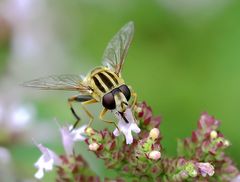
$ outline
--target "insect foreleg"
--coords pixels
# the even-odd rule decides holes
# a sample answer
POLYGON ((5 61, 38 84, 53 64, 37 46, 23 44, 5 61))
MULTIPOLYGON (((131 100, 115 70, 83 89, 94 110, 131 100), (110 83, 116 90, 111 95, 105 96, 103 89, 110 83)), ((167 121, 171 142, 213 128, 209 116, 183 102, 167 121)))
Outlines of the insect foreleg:
POLYGON ((107 113, 108 109, 104 108, 101 112, 99 116, 99 119, 107 123, 114 124, 116 128, 120 131, 116 123, 117 122, 107 120, 103 118, 106 113, 107 113))
POLYGON ((76 129, 76 127, 80 120, 80 118, 76 113, 72 105, 73 102, 80 102, 85 103, 86 101, 86 104, 91 101, 93 100, 94 102, 92 102, 93 104, 96 100, 94 99, 92 99, 92 97, 88 95, 78 95, 76 96, 71 97, 68 99, 68 103, 71 111, 75 118, 77 119, 73 126, 72 131, 75 127, 76 129))

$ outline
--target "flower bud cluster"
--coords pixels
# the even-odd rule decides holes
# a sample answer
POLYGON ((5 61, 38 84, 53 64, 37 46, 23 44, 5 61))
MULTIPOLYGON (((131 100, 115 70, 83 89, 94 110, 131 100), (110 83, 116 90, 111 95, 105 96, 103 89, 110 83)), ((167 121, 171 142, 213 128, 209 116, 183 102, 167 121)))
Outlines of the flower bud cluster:
POLYGON ((107 130, 97 131, 90 132, 86 141, 90 150, 94 152, 99 158, 104 160, 106 167, 120 171, 119 176, 120 177, 127 175, 132 176, 133 180, 136 176, 141 176, 144 172, 146 178, 151 181, 153 176, 153 173, 157 174, 160 170, 160 165, 155 163, 161 160, 160 132, 158 128, 154 128, 154 126, 159 126, 160 122, 160 117, 153 117, 152 114, 151 108, 146 105, 146 103, 140 104, 139 105, 141 109, 137 109, 134 114, 140 126, 144 125, 145 129, 140 132, 138 136, 134 137, 131 145, 127 144, 123 138, 115 137, 112 133, 107 130), (93 145, 97 147, 96 151, 93 145), (146 168, 148 169, 146 172, 146 168))
POLYGON ((58 182, 69 181, 82 181, 96 182, 100 182, 100 178, 96 176, 96 175, 89 167, 85 160, 79 155, 75 156, 71 156, 61 155, 60 158, 63 163, 59 166, 57 168, 57 177, 56 181, 58 182))
MULTIPOLYGON (((138 119, 140 122, 140 128, 144 131, 148 133, 152 128, 159 128, 161 121, 161 117, 159 116, 153 116, 153 113, 151 107, 150 107, 145 103, 147 102, 143 102, 139 104, 135 107, 135 114, 138 119)), ((142 134, 144 133, 143 131, 142 134)))
POLYGON ((160 133, 158 129, 157 128, 153 128, 150 132, 148 137, 138 141, 138 144, 136 150, 136 157, 137 157, 143 160, 142 158, 146 158, 146 157, 151 160, 159 160, 161 157, 160 147, 158 138, 160 133))
MULTIPOLYGON (((88 147, 89 150, 93 152, 100 158, 106 155, 108 155, 115 150, 117 138, 110 132, 106 129, 99 131, 94 130, 91 128, 90 127, 91 132, 87 132, 87 139, 84 141, 87 143, 88 147)), ((113 159, 112 163, 114 161, 113 159)))
POLYGON ((116 136, 116 130, 113 132, 106 129, 98 131, 91 128, 82 127, 71 131, 66 127, 60 129, 62 136, 63 144, 65 151, 64 155, 59 156, 49 149, 40 145, 38 145, 42 155, 36 164, 38 171, 36 174, 38 178, 42 177, 45 171, 51 170, 53 166, 57 166, 57 181, 99 181, 99 179, 80 155, 74 153, 74 142, 86 140, 85 141, 90 152, 93 152, 100 159, 104 161, 106 167, 117 171, 118 175, 112 179, 106 178, 105 181, 116 181, 120 182, 129 181, 194 181, 230 181, 235 178, 240 173, 230 158, 225 155, 224 151, 230 144, 218 130, 220 123, 211 116, 206 113, 202 114, 199 121, 197 130, 192 132, 192 136, 183 140, 179 140, 178 145, 178 156, 174 158, 170 158, 163 154, 163 148, 161 145, 162 136, 159 130, 160 121, 160 117, 154 117, 151 108, 144 102, 134 108, 133 113, 129 110, 125 113, 127 118, 131 118, 131 123, 126 123, 120 118, 118 125, 120 130, 116 136))
POLYGON ((200 162, 195 161, 197 160, 192 160, 186 159, 182 157, 178 157, 176 158, 164 158, 162 161, 163 166, 162 164, 163 169, 166 173, 166 181, 186 181, 186 180, 194 178, 196 182, 197 181, 201 181, 202 178, 206 179, 206 177, 211 177, 214 175, 215 171, 214 167, 211 164, 207 162, 206 163, 200 162))
MULTIPOLYGON (((231 179, 239 173, 238 169, 234 166, 230 158, 227 157, 224 151, 230 144, 228 140, 224 138, 223 134, 217 130, 220 124, 220 122, 213 117, 207 114, 208 113, 203 113, 200 118, 198 122, 198 129, 192 132, 192 136, 183 140, 179 140, 178 145, 178 156, 185 156, 190 159, 193 159, 199 161, 204 161, 202 162, 198 162, 197 165, 198 168, 201 169, 202 173, 204 177, 209 177, 213 175, 212 172, 206 173, 206 169, 211 170, 214 165, 214 170, 218 177, 221 176, 221 179, 227 180, 227 181, 231 179), (224 172, 229 170, 229 173, 224 172), (204 174, 208 174, 209 175, 204 175, 204 174)), ((216 176, 214 175, 212 178, 216 176)))

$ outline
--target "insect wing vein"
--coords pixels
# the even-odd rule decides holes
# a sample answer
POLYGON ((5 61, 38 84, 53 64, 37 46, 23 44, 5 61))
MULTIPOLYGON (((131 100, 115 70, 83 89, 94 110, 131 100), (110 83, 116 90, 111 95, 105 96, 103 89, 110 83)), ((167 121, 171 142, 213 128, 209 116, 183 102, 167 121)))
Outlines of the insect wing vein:
POLYGON ((134 26, 133 22, 129 22, 114 36, 107 46, 107 47, 105 50, 103 57, 103 64, 114 71, 117 75, 118 74, 121 72, 128 50, 129 47, 133 37, 134 31, 134 26))
POLYGON ((77 75, 72 75, 68 74, 70 75, 54 75, 37 79, 33 80, 23 83, 23 86, 28 87, 32 87, 41 89, 46 90, 75 90, 85 92, 89 90, 90 88, 82 82, 82 79, 77 75))

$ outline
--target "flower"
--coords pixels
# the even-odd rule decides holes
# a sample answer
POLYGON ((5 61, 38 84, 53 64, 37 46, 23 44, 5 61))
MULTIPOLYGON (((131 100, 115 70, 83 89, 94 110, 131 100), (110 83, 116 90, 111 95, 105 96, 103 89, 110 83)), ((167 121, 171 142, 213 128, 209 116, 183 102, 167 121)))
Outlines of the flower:
POLYGON ((208 175, 211 176, 213 176, 214 172, 214 168, 210 163, 206 162, 207 163, 200 162, 195 164, 197 165, 196 166, 199 170, 202 176, 205 177, 208 175))
POLYGON ((148 154, 148 156, 149 158, 155 160, 157 160, 161 158, 161 153, 158 151, 154 150, 152 151, 148 154))
POLYGON ((35 164, 34 165, 38 170, 35 174, 35 178, 39 179, 43 178, 44 174, 44 171, 50 171, 52 170, 54 165, 59 166, 62 164, 61 159, 51 150, 45 147, 41 144, 37 144, 37 146, 41 152, 42 154, 35 164))
POLYGON ((118 126, 113 133, 105 129, 99 131, 89 127, 83 126, 73 130, 72 126, 70 127, 61 127, 60 129, 62 136, 63 145, 66 152, 58 157, 55 153, 40 144, 37 147, 42 151, 42 155, 35 165, 38 169, 35 175, 36 178, 40 179, 44 176, 44 172, 52 170, 55 166, 57 170, 57 181, 100 181, 99 177, 91 169, 81 155, 74 152, 74 142, 85 140, 89 151, 93 152, 98 158, 103 160, 106 168, 118 171, 118 177, 111 179, 105 181, 123 181, 127 180, 129 176, 138 177, 140 181, 171 181, 229 181, 235 182, 239 180, 239 171, 232 161, 223 151, 230 145, 230 142, 224 138, 223 134, 218 130, 219 122, 205 113, 201 117, 198 123, 198 128, 192 134, 192 136, 185 139, 180 142, 178 148, 178 156, 174 157, 162 156, 164 151, 161 145, 162 136, 158 128, 160 122, 159 117, 154 117, 150 108, 140 104, 140 106, 144 106, 140 113, 129 108, 123 113, 117 112, 115 114, 119 121, 118 126), (127 141, 114 137, 121 134, 122 132, 127 141), (140 133, 140 127, 142 131, 133 141, 132 131, 136 133, 140 133))
POLYGON ((64 127, 60 128, 61 135, 62 137, 62 141, 65 151, 67 155, 73 155, 73 152, 74 142, 78 141, 82 141, 86 139, 87 138, 83 135, 85 132, 85 128, 86 130, 87 125, 84 125, 80 127, 80 128, 72 130, 72 128, 73 126, 68 127, 64 127))
POLYGON ((230 146, 230 142, 228 140, 224 140, 223 144, 224 144, 225 147, 229 147, 230 146))
POLYGON ((221 123, 212 116, 208 115, 208 113, 203 113, 200 118, 198 122, 198 130, 203 131, 201 132, 206 133, 211 132, 211 131, 216 129, 220 124, 221 123))
POLYGON ((89 145, 89 150, 93 151, 97 151, 100 146, 98 143, 92 143, 90 144, 89 145))
POLYGON ((69 131, 70 131, 73 137, 73 140, 76 141, 82 141, 86 139, 86 136, 84 135, 85 133, 85 131, 87 127, 87 125, 84 125, 76 129, 73 129, 72 131, 73 126, 71 126, 69 127, 69 131))
POLYGON ((212 130, 210 134, 211 139, 216 139, 218 135, 216 131, 214 130, 212 130))
POLYGON ((159 116, 155 117, 154 115, 153 117, 153 113, 151 107, 146 104, 146 102, 141 102, 143 103, 138 104, 138 108, 137 107, 135 112, 136 112, 140 121, 141 126, 142 130, 143 128, 148 130, 149 129, 145 126, 152 126, 149 128, 159 128, 161 121, 161 117, 159 116), (137 109, 139 108, 141 108, 141 109, 137 109), (138 112, 139 111, 141 112, 138 112))
POLYGON ((134 133, 139 133, 141 131, 139 127, 137 125, 131 110, 130 108, 127 108, 125 112, 122 114, 126 117, 124 118, 122 117, 120 113, 116 112, 115 115, 118 119, 119 120, 118 125, 118 126, 120 130, 119 132, 118 128, 115 129, 113 133, 115 136, 119 136, 120 135, 120 131, 125 135, 126 140, 126 144, 131 144, 133 141, 133 137, 131 131, 136 132, 134 133), (125 120, 125 118, 128 121, 127 123, 125 120))
POLYGON ((160 129, 154 128, 150 131, 149 136, 149 137, 153 139, 154 140, 158 138, 160 133, 159 130, 160 129))
POLYGON ((95 134, 95 130, 94 132, 93 128, 89 127, 85 129, 85 133, 89 136, 94 135, 95 134))

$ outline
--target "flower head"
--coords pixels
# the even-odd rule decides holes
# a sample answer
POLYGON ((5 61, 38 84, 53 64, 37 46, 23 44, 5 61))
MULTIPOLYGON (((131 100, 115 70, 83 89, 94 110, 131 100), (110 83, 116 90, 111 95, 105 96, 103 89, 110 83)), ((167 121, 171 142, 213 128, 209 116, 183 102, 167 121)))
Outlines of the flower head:
POLYGON ((37 144, 37 146, 41 152, 42 154, 35 164, 34 165, 38 170, 35 174, 35 178, 40 179, 44 176, 44 171, 50 171, 52 170, 54 165, 58 166, 62 163, 60 158, 51 150, 45 147, 41 144, 37 144))
POLYGON ((131 109, 129 108, 127 108, 125 112, 121 114, 118 112, 115 113, 115 116, 119 119, 118 126, 120 130, 119 132, 118 128, 115 129, 113 133, 115 136, 119 136, 120 135, 120 131, 124 134, 126 139, 126 143, 129 144, 131 144, 133 141, 133 137, 131 132, 139 133, 141 131, 136 122, 132 113, 131 109))
POLYGON ((198 129, 205 133, 212 132, 210 131, 217 129, 220 124, 221 123, 212 116, 208 115, 208 113, 203 113, 200 118, 198 122, 198 129))

